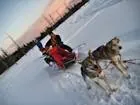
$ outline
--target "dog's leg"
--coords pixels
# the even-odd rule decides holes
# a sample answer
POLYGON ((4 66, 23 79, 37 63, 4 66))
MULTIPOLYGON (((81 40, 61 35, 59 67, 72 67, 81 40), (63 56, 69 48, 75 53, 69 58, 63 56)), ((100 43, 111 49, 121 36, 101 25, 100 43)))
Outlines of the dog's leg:
POLYGON ((104 72, 103 71, 99 74, 99 78, 103 79, 109 91, 114 91, 114 90, 109 83, 106 76, 104 72))
POLYGON ((116 56, 112 57, 112 59, 113 63, 118 70, 122 73, 123 73, 123 75, 127 74, 124 72, 126 71, 124 67, 120 64, 119 60, 119 56, 116 56))
POLYGON ((118 70, 126 77, 129 78, 130 77, 126 69, 121 65, 119 61, 120 61, 119 58, 120 60, 120 56, 116 56, 112 57, 112 59, 113 63, 118 70))
POLYGON ((83 78, 86 84, 88 90, 91 89, 91 86, 87 79, 87 76, 86 76, 83 78))
POLYGON ((128 67, 123 61, 121 58, 121 55, 119 60, 120 66, 121 64, 124 69, 125 69, 125 73, 126 71, 128 76, 126 76, 128 79, 131 78, 130 74, 128 74, 128 69, 127 71, 128 67))
POLYGON ((89 83, 87 79, 87 77, 83 70, 83 68, 81 68, 81 73, 82 77, 86 84, 88 90, 91 89, 91 85, 89 83))
POLYGON ((97 77, 93 79, 95 83, 103 89, 104 89, 107 94, 107 95, 111 95, 112 92, 110 88, 104 79, 102 79, 98 77, 97 77))
POLYGON ((109 91, 114 92, 119 88, 115 85, 111 84, 109 84, 109 83, 106 77, 107 76, 104 76, 104 80, 109 90, 109 91))
POLYGON ((120 59, 119 60, 121 65, 122 65, 127 71, 128 67, 123 61, 121 57, 121 56, 120 54, 120 59))

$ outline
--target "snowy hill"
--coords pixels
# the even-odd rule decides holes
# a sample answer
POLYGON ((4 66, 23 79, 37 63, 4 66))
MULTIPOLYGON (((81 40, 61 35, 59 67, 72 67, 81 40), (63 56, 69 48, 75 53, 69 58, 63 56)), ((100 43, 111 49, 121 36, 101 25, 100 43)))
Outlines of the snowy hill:
MULTIPOLYGON (((139 89, 140 81, 139 83, 140 75, 139 66, 135 65, 130 65, 128 70, 131 75, 131 79, 119 81, 121 75, 116 70, 106 71, 107 74, 111 81, 121 82, 118 84, 120 88, 117 92, 112 94, 110 98, 105 95, 105 92, 93 83, 93 88, 88 91, 85 84, 82 79, 80 73, 79 65, 77 63, 68 69, 66 73, 57 70, 53 70, 45 63, 41 57, 41 53, 38 51, 37 47, 35 47, 28 53, 19 61, 0 77, 0 105, 139 105, 140 103, 140 87, 139 89)), ((140 15, 140 0, 90 0, 90 2, 84 7, 62 24, 56 29, 56 33, 60 33, 62 35, 62 39, 68 44, 72 46, 73 48, 83 42, 87 43, 87 49, 94 49, 103 44, 114 36, 118 36, 122 40, 123 48, 122 53, 125 58, 140 58, 140 37, 138 36, 140 33, 140 21, 139 23, 140 15)), ((41 42, 44 42, 48 39, 46 38, 41 42)), ((87 50, 82 51, 87 53, 87 50)))

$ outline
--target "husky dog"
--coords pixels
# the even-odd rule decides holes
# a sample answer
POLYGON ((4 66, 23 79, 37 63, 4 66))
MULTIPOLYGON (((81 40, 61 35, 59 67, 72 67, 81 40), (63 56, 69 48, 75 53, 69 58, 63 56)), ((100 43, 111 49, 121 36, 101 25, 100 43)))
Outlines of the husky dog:
POLYGON ((81 64, 81 74, 86 84, 88 89, 92 88, 91 87, 88 81, 87 82, 87 77, 88 77, 93 80, 95 80, 93 81, 107 92, 107 94, 111 94, 112 92, 113 91, 114 91, 110 86, 107 80, 106 79, 105 75, 100 66, 96 61, 90 50, 89 49, 88 56, 89 57, 87 57, 81 62, 78 63, 81 64))
POLYGON ((126 66, 121 58, 120 49, 121 51, 122 47, 120 44, 120 39, 116 37, 115 37, 107 43, 105 44, 107 45, 103 45, 99 47, 95 50, 92 52, 92 56, 94 56, 94 57, 97 62, 101 60, 111 60, 112 64, 122 73, 125 77, 130 78, 130 74, 129 76, 127 69, 128 67, 126 66))

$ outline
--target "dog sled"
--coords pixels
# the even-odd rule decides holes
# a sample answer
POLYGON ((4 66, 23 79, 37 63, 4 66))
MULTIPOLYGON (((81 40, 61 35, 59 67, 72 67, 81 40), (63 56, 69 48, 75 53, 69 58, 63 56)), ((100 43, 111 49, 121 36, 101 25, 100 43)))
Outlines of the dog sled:
POLYGON ((52 62, 54 64, 55 63, 59 69, 64 69, 68 68, 68 67, 76 62, 76 54, 74 52, 70 52, 66 51, 63 49, 59 47, 56 47, 52 48, 49 52, 50 55, 45 57, 44 59, 47 64, 49 64, 50 67, 52 62))
POLYGON ((44 59, 47 64, 51 67, 55 65, 60 69, 66 69, 71 66, 78 61, 79 61, 80 57, 79 54, 80 56, 80 50, 84 48, 82 47, 85 47, 86 43, 82 43, 78 45, 73 49, 73 52, 69 52, 64 49, 63 49, 59 47, 55 47, 51 49, 50 54, 51 55, 45 55, 45 58, 44 59))
POLYGON ((66 57, 62 58, 63 60, 63 66, 64 64, 63 68, 59 65, 56 64, 58 64, 57 61, 55 61, 52 57, 49 57, 50 58, 52 59, 52 61, 48 63, 48 58, 47 56, 46 58, 45 56, 44 61, 48 64, 49 64, 50 67, 54 66, 53 65, 57 65, 57 67, 61 69, 66 69, 67 68, 76 62, 76 61, 75 57, 71 58, 64 58, 66 57))

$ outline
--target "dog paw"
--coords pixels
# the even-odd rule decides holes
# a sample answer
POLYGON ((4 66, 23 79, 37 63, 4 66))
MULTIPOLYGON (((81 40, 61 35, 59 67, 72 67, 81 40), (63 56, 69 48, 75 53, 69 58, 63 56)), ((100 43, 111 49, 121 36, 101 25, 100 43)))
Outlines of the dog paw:
POLYGON ((111 90, 112 92, 116 92, 119 88, 119 86, 113 85, 111 85, 111 90))
POLYGON ((128 70, 128 66, 125 66, 125 69, 128 70))
POLYGON ((126 79, 130 79, 131 78, 130 74, 126 74, 128 73, 124 74, 124 76, 126 79))
POLYGON ((91 86, 87 86, 87 89, 90 90, 91 88, 91 86))
POLYGON ((126 79, 130 79, 131 78, 130 74, 127 73, 129 72, 124 72, 123 74, 126 79))
POLYGON ((130 79, 131 78, 130 74, 125 78, 130 79))
POLYGON ((110 97, 112 93, 111 91, 106 91, 107 96, 110 97))
POLYGON ((112 88, 111 90, 112 92, 116 92, 118 90, 117 86, 116 88, 112 88))

